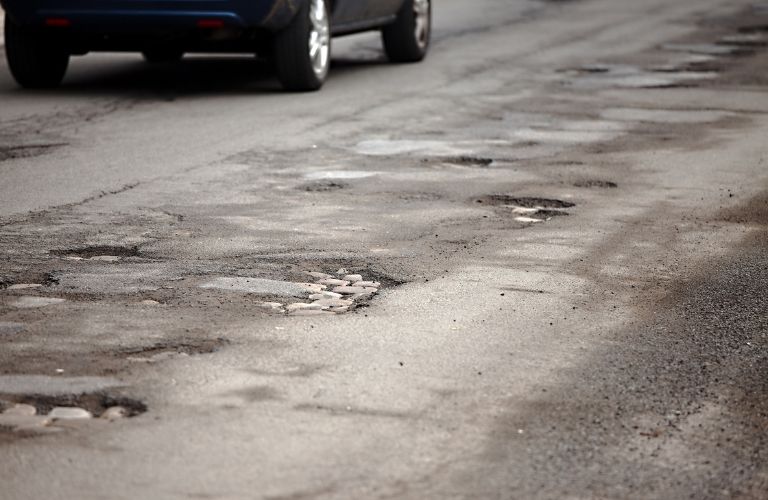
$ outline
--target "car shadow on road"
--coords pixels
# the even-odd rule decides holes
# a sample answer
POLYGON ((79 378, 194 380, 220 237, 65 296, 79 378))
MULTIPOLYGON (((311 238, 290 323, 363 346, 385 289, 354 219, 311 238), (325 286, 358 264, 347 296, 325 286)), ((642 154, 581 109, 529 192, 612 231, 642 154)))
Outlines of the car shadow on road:
MULTIPOLYGON (((95 57, 73 58, 69 72, 62 85, 54 89, 35 91, 28 91, 39 95, 60 96, 91 96, 124 97, 142 100, 174 100, 179 98, 221 95, 261 95, 281 93, 282 89, 276 78, 273 66, 267 61, 253 57, 213 56, 189 56, 178 62, 150 64, 131 55, 120 54, 113 56, 100 54, 95 57)), ((378 59, 368 56, 360 59, 347 57, 334 59, 331 79, 341 78, 345 75, 386 63, 383 57, 378 59)), ((15 91, 15 84, 8 73, 0 81, 0 95, 15 91)))

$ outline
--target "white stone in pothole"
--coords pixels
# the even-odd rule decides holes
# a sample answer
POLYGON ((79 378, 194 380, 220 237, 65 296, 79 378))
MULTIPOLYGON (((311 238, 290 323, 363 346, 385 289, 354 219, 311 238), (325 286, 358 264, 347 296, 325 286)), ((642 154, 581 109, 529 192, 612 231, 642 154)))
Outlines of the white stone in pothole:
POLYGON ((338 313, 344 313, 348 312, 350 308, 347 306, 343 306, 341 307, 333 307, 328 310, 329 312, 338 313))
POLYGON ((15 394, 38 394, 48 396, 57 396, 71 394, 77 394, 100 391, 111 388, 124 386, 125 384, 114 378, 100 377, 70 377, 38 375, 0 375, 0 393, 15 394))
POLYGON ((313 301, 313 305, 319 306, 323 308, 337 307, 352 306, 354 301, 345 299, 321 299, 314 302, 313 301))
POLYGON ((46 415, 50 418, 56 420, 80 420, 89 419, 93 417, 92 413, 82 408, 76 407, 55 407, 46 415))
POLYGON ((309 293, 320 293, 326 289, 327 289, 327 285, 323 284, 307 283, 297 283, 302 287, 309 293))
POLYGON ((154 300, 148 299, 144 300, 143 299, 140 303, 143 305, 160 305, 160 302, 154 300))
POLYGON ((379 288, 381 284, 380 282, 368 281, 359 281, 353 284, 356 286, 368 287, 375 288, 379 288))
POLYGON ((0 336, 5 335, 12 335, 20 332, 24 330, 25 325, 21 323, 11 322, 0 322, 0 336))
POLYGON ((544 222, 544 219, 540 219, 523 216, 518 216, 520 217, 515 217, 514 221, 515 220, 519 222, 530 223, 537 223, 544 222))
POLYGON ((676 110, 654 109, 630 108, 612 108, 604 110, 601 114, 602 117, 612 120, 642 122, 681 124, 704 123, 716 122, 731 115, 725 111, 702 110, 676 110))
POLYGON ((109 420, 116 420, 122 418, 128 417, 128 410, 121 406, 114 406, 107 409, 101 414, 99 418, 109 420))
POLYGON ((313 180, 339 179, 346 180, 367 178, 379 175, 380 172, 359 171, 351 170, 329 170, 327 171, 321 171, 308 173, 304 176, 306 179, 313 180))
POLYGON ((7 290, 17 290, 28 289, 39 288, 43 286, 42 284, 24 283, 22 284, 14 284, 7 287, 7 290))
POLYGON ((320 284, 332 286, 345 286, 350 284, 351 283, 347 280, 335 279, 326 279, 319 281, 320 284))
POLYGON ((311 295, 310 294, 309 299, 314 300, 331 299, 335 299, 343 297, 341 296, 343 295, 333 292, 327 291, 323 291, 323 292, 316 294, 311 295))
POLYGON ((58 304, 65 302, 65 299, 48 297, 28 296, 23 296, 12 302, 11 305, 18 308, 38 308, 58 304))
POLYGON ((105 255, 101 255, 99 256, 94 256, 89 258, 88 260, 92 261, 113 262, 117 262, 121 260, 122 259, 118 256, 105 255))
POLYGON ((283 297, 306 297, 311 291, 303 284, 259 278, 235 277, 220 277, 200 285, 200 288, 209 289, 216 289, 228 291, 283 297))
POLYGON ((33 416, 37 414, 37 410, 33 405, 17 403, 12 407, 5 410, 2 414, 5 415, 28 416, 33 416))
POLYGON ((350 274, 343 277, 343 280, 348 281, 353 284, 357 282, 362 281, 363 279, 362 275, 356 274, 350 274))
POLYGON ((286 306, 286 310, 290 313, 301 310, 322 310, 323 306, 313 304, 305 303, 294 303, 286 306))
POLYGON ((39 429, 43 429, 51 423, 51 418, 39 415, 19 415, 2 413, 4 414, 0 414, 0 427, 7 427, 17 431, 35 431, 39 429))

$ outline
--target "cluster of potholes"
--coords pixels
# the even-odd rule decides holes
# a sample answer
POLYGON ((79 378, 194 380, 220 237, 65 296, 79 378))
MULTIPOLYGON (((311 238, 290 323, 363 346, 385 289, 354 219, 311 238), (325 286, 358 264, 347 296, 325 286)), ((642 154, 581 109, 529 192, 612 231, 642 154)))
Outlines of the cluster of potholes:
POLYGON ((304 274, 313 282, 289 282, 259 278, 237 277, 219 277, 198 286, 205 289, 214 289, 263 296, 271 296, 282 300, 258 301, 256 305, 275 313, 296 316, 338 315, 349 312, 368 303, 378 292, 382 285, 381 282, 368 279, 361 274, 352 274, 343 268, 332 274, 316 271, 305 271, 304 274), (298 298, 305 299, 298 302, 298 298))
POLYGON ((768 25, 741 26, 737 32, 722 36, 714 43, 671 43, 660 46, 662 50, 672 55, 669 63, 646 68, 625 64, 590 64, 565 72, 574 78, 567 80, 568 85, 584 89, 611 87, 638 88, 666 88, 692 86, 694 82, 710 80, 719 77, 719 62, 724 57, 733 57, 751 55, 758 49, 768 46, 768 25))
POLYGON ((536 223, 546 221, 559 216, 568 216, 569 214, 565 209, 575 207, 575 203, 556 199, 551 199, 535 197, 518 197, 507 194, 493 194, 475 199, 475 203, 498 208, 513 213, 515 221, 527 223, 536 223))
POLYGON ((148 407, 139 400, 123 396, 117 396, 102 392, 75 394, 51 395, 32 394, 28 395, 0 394, 0 436, 4 434, 14 437, 23 437, 60 432, 73 426, 78 426, 92 422, 111 422, 126 418, 131 418, 146 412, 148 407))

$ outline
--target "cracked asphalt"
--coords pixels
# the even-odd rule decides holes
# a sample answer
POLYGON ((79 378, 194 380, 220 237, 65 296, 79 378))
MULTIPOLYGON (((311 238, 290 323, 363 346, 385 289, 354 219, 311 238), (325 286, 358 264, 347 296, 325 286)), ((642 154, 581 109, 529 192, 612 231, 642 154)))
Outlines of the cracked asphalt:
POLYGON ((575 0, 571 1, 443 0, 436 7, 435 43, 428 59, 420 65, 389 65, 375 35, 337 40, 330 82, 319 94, 283 94, 268 68, 249 58, 191 56, 176 64, 148 66, 135 55, 95 54, 75 59, 61 89, 42 92, 19 91, 0 62, 0 412, 0 499, 228 499, 371 498, 764 499, 768 490, 768 35, 768 3, 751 0, 575 0))

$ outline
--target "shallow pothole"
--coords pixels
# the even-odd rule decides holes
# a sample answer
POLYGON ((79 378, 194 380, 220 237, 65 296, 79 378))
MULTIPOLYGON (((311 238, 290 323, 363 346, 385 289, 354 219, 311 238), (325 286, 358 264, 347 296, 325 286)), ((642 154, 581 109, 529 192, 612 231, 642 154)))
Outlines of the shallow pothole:
POLYGON ((554 217, 570 215, 565 209, 575 207, 574 203, 561 200, 536 197, 520 197, 504 194, 494 194, 475 199, 475 203, 496 207, 513 216, 516 221, 526 223, 531 223, 547 221, 554 217))
POLYGON ((124 246, 102 245, 95 245, 76 248, 51 250, 50 252, 52 255, 68 257, 76 257, 84 259, 90 259, 96 257, 110 256, 111 257, 138 257, 140 253, 138 246, 124 246))
POLYGON ((553 209, 557 209, 570 208, 576 205, 571 202, 561 200, 536 197, 519 197, 506 194, 492 194, 477 199, 476 202, 493 206, 510 206, 526 208, 553 209))
POLYGON ((193 340, 188 340, 177 342, 160 342, 147 346, 124 349, 116 352, 115 356, 133 361, 143 361, 150 362, 159 360, 177 355, 184 355, 188 356, 206 354, 217 352, 221 348, 229 344, 228 339, 220 338, 193 340))
POLYGON ((587 179, 574 182, 574 187, 583 188, 591 188, 612 189, 617 188, 618 184, 614 182, 605 180, 595 179, 587 179))
POLYGON ((349 187, 349 184, 340 181, 330 180, 322 180, 300 185, 298 189, 308 192, 331 192, 345 189, 349 187))

